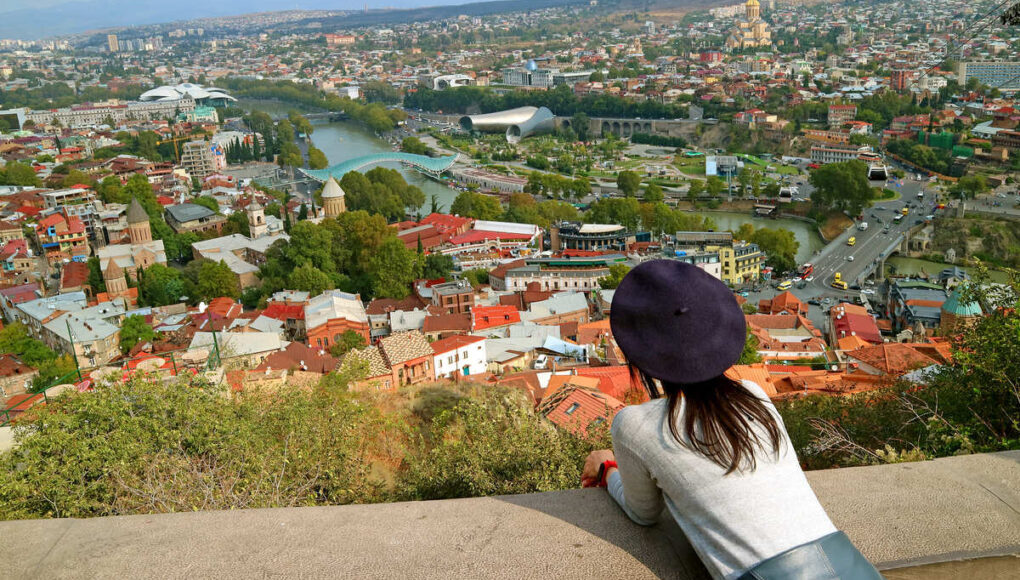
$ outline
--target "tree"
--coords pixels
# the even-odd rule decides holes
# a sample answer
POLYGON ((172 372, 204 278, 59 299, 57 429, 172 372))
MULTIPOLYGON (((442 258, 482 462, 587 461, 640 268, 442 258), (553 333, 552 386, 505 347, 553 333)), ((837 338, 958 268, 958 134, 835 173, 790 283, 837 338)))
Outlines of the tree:
POLYGON ((780 228, 775 229, 767 228, 761 228, 754 231, 749 237, 749 241, 757 244, 767 255, 766 263, 777 271, 782 272, 793 270, 796 266, 796 254, 799 248, 799 243, 791 231, 780 228))
POLYGON ((496 198, 482 194, 471 192, 460 192, 450 207, 451 214, 483 220, 493 220, 498 219, 503 212, 502 208, 499 202, 496 198))
POLYGON ((41 187, 42 183, 32 167, 27 164, 19 162, 10 162, 0 172, 0 184, 26 186, 41 187))
POLYGON ((736 364, 742 365, 759 363, 763 360, 758 352, 758 347, 759 343, 757 338, 752 333, 748 332, 743 350, 736 364))
POLYGON ((314 146, 309 145, 308 150, 308 163, 310 169, 324 169, 329 166, 329 162, 324 152, 314 146))
POLYGON ((633 171, 624 170, 618 173, 616 183, 621 192, 627 197, 634 197, 641 184, 641 178, 639 174, 633 171))
POLYGON ((161 264, 153 264, 139 275, 139 292, 143 303, 150 306, 162 306, 180 303, 182 297, 186 295, 186 288, 185 281, 179 271, 161 264))
POLYGON ((147 342, 155 339, 157 334, 151 326, 146 323, 144 316, 138 315, 131 315, 124 318, 121 324, 120 335, 120 346, 122 354, 127 354, 134 346, 140 342, 147 342))
POLYGON ((191 202, 197 205, 199 205, 207 208, 214 212, 219 213, 219 204, 213 197, 209 196, 199 196, 192 199, 191 202))
POLYGON ((868 167, 866 163, 858 160, 851 160, 843 162, 826 164, 812 172, 809 181, 816 188, 811 197, 814 205, 818 208, 827 210, 834 209, 845 211, 852 215, 858 215, 870 203, 873 193, 867 178, 868 167))
POLYGON ((702 180, 694 179, 690 183, 687 195, 692 200, 697 198, 704 192, 705 188, 705 184, 702 180))
POLYGON ((973 198, 978 194, 986 191, 990 188, 984 175, 967 175, 959 179, 959 181, 950 188, 950 192, 962 199, 973 198))
POLYGON ((714 198, 719 197, 726 184, 717 176, 709 176, 706 181, 706 188, 709 195, 714 198))
POLYGON ((570 126, 574 131, 580 141, 588 141, 590 137, 590 119, 587 114, 579 111, 572 116, 570 126))
POLYGON ((453 257, 438 253, 433 253, 425 257, 425 259, 422 277, 428 280, 433 280, 441 278, 447 278, 455 268, 453 257))
POLYGON ((88 284, 92 291, 92 294, 95 295, 106 291, 105 283, 102 274, 100 261, 98 257, 93 256, 89 258, 87 264, 89 269, 88 284))
POLYGON ((122 185, 119 178, 111 175, 105 178, 97 187, 97 194, 104 203, 129 203, 130 199, 127 194, 123 191, 122 185))
POLYGON ((599 286, 603 289, 613 289, 617 288, 624 278, 629 272, 631 268, 625 264, 614 264, 609 267, 609 275, 598 280, 599 286))
POLYGON ((332 281, 328 275, 311 265, 307 263, 293 270, 288 278, 288 284, 289 288, 300 291, 306 291, 312 296, 316 296, 334 287, 332 281))
POLYGON ((656 202, 660 202, 664 200, 664 195, 662 187, 653 183, 646 186, 643 198, 644 201, 652 203, 656 202))
POLYGON ((613 224, 619 224, 632 231, 636 230, 640 222, 640 203, 634 198, 602 198, 591 204, 586 220, 592 223, 613 224))
POLYGON ((365 339, 358 333, 351 330, 345 330, 330 348, 330 354, 335 357, 340 358, 349 351, 360 348, 366 345, 365 339))
POLYGON ((388 237, 382 243, 378 251, 371 259, 369 263, 368 274, 372 282, 372 291, 376 297, 386 298, 403 299, 410 293, 411 283, 420 277, 422 267, 417 255, 413 250, 408 250, 397 237, 388 237))
POLYGON ((413 136, 408 136, 403 139, 401 143, 401 148, 403 152, 414 154, 425 155, 428 151, 428 146, 418 138, 413 136))
POLYGON ((191 281, 194 289, 191 298, 207 301, 220 297, 238 298, 240 294, 237 278, 224 261, 215 262, 211 260, 203 259, 190 263, 187 272, 195 274, 191 281))

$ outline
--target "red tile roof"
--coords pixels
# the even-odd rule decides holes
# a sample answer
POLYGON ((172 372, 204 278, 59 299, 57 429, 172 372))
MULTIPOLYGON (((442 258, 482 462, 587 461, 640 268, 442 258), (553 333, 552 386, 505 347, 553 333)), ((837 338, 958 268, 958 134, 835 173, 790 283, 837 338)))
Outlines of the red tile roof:
POLYGON ((282 321, 290 320, 304 320, 304 306, 299 304, 294 304, 290 305, 280 302, 270 302, 262 312, 262 315, 271 318, 282 321))
POLYGON ((462 332, 466 333, 471 331, 471 315, 467 313, 455 313, 451 314, 446 314, 432 315, 428 316, 424 319, 422 332, 427 334, 432 333, 457 332, 462 332))
POLYGON ((591 426, 598 424, 610 424, 616 413, 625 406, 621 401, 597 391, 570 385, 563 388, 562 396, 550 403, 544 411, 545 417, 558 426, 578 434, 585 434, 591 426))
POLYGON ((648 396, 643 387, 632 382, 629 368, 625 366, 607 366, 605 367, 596 367, 580 368, 576 370, 578 376, 595 378, 599 379, 598 389, 603 393, 622 401, 627 401, 632 404, 648 401, 648 396))
POLYGON ((282 351, 277 351, 270 355, 258 366, 257 370, 273 369, 278 370, 301 370, 323 374, 327 374, 336 368, 338 360, 326 352, 322 353, 318 350, 299 342, 292 342, 282 351))
POLYGON ((435 355, 439 355, 456 350, 463 347, 486 340, 484 337, 465 335, 454 335, 431 343, 432 349, 435 355))
POLYGON ((472 218, 462 217, 454 215, 437 213, 433 213, 421 220, 421 224, 434 225, 439 231, 444 231, 453 230, 465 227, 474 221, 472 218))
POLYGON ((512 324, 520 323, 520 312, 514 308, 509 306, 476 306, 471 310, 472 324, 472 330, 482 330, 495 327, 506 326, 512 324))
POLYGON ((517 240, 522 241, 526 241, 531 239, 533 235, 507 232, 500 232, 480 230, 472 230, 454 237, 449 240, 450 243, 455 245, 482 242, 489 240, 492 241, 498 240, 509 241, 517 240))
POLYGON ((940 361, 920 352, 916 347, 902 343, 885 343, 847 352, 847 356, 876 368, 884 373, 897 376, 915 369, 940 364, 940 361))

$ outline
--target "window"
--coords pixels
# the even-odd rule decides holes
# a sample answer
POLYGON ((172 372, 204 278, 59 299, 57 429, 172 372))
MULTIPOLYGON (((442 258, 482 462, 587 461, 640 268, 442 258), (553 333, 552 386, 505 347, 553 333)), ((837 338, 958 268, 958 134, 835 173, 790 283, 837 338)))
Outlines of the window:
POLYGON ((575 402, 570 405, 570 406, 565 412, 566 415, 572 415, 572 413, 576 411, 580 406, 580 404, 575 402))
POLYGON ((448 357, 448 364, 452 364, 453 362, 453 357, 452 355, 448 357))

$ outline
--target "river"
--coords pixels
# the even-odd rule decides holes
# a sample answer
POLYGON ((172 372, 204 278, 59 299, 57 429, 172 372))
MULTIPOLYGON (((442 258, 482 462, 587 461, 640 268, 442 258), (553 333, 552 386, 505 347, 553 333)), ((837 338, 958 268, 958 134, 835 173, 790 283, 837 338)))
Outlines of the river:
MULTIPOLYGON (((314 131, 311 137, 312 143, 326 155, 331 166, 354 158, 372 154, 394 151, 389 143, 378 137, 359 123, 348 121, 337 122, 313 121, 314 131)), ((429 210, 431 196, 435 195, 441 211, 447 211, 455 198, 458 192, 435 181, 410 168, 405 167, 399 163, 388 163, 381 166, 398 170, 408 182, 421 188, 425 195, 426 200, 423 212, 429 210)), ((242 100, 237 103, 240 108, 261 110, 273 116, 284 116, 288 111, 302 108, 274 101, 252 100, 242 100)))
MULTIPOLYGON (((388 152, 393 150, 389 143, 356 122, 323 122, 313 122, 315 129, 311 137, 313 144, 324 152, 331 165, 354 158, 375 153, 388 152)), ((810 262, 814 251, 821 249, 825 244, 812 226, 805 222, 792 219, 773 219, 752 218, 748 213, 736 212, 693 212, 712 218, 720 230, 736 230, 744 223, 750 222, 756 227, 783 228, 792 231, 800 245, 796 258, 798 263, 810 262)), ((407 168, 398 163, 383 165, 399 170, 407 181, 422 188, 427 201, 423 211, 427 210, 432 195, 436 196, 442 211, 447 211, 458 192, 426 177, 411 168, 407 168)), ((273 115, 283 115, 295 107, 282 103, 270 101, 241 100, 237 106, 247 109, 258 109, 273 115)))
POLYGON ((794 219, 784 218, 775 219, 755 218, 744 212, 736 212, 696 211, 691 213, 713 219, 717 226, 717 230, 728 230, 735 231, 744 223, 750 223, 756 228, 786 229, 792 231, 799 244, 796 260, 799 265, 811 261, 814 252, 824 247, 825 243, 815 229, 808 223, 794 219))

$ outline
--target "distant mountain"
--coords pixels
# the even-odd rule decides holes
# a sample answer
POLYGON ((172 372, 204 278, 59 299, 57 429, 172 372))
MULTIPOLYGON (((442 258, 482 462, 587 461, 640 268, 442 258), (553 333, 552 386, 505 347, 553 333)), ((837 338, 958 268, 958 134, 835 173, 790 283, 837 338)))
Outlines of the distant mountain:
MULTIPOLYGON (((8 4, 0 12, 0 38, 35 39, 100 29, 161 23, 262 12, 300 9, 339 10, 361 9, 366 4, 365 0, 223 0, 216 2, 205 0, 177 0, 170 2, 159 0, 93 0, 45 2, 40 6, 28 0, 16 0, 15 5, 26 6, 11 10, 8 4)), ((385 0, 385 5, 403 8, 438 2, 450 4, 465 0, 385 0)), ((378 4, 377 0, 366 2, 370 6, 378 4)))
POLYGON ((461 15, 476 16, 505 13, 518 13, 558 6, 578 4, 587 4, 590 0, 497 0, 492 1, 440 6, 431 6, 400 10, 370 10, 366 12, 358 12, 330 18, 319 19, 326 30, 341 27, 352 27, 382 25, 449 18, 461 15))

